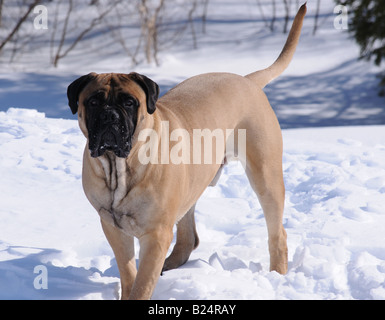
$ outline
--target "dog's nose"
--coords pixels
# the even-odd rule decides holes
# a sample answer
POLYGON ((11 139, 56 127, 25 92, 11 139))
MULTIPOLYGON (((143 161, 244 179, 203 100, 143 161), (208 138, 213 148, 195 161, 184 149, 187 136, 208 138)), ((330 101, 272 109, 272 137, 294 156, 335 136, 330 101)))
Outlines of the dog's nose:
POLYGON ((100 115, 100 119, 105 123, 114 123, 118 121, 119 120, 119 116, 118 112, 112 109, 105 109, 100 115))

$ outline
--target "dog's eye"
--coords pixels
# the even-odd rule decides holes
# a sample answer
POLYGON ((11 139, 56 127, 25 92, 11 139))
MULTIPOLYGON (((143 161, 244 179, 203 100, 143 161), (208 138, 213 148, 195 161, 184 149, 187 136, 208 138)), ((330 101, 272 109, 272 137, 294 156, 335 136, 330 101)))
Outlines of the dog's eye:
POLYGON ((99 105, 99 101, 95 98, 91 98, 93 99, 90 99, 88 103, 90 107, 97 107, 99 105))
POLYGON ((133 107, 135 105, 135 101, 131 98, 127 98, 129 99, 125 99, 123 102, 123 106, 129 108, 133 107))

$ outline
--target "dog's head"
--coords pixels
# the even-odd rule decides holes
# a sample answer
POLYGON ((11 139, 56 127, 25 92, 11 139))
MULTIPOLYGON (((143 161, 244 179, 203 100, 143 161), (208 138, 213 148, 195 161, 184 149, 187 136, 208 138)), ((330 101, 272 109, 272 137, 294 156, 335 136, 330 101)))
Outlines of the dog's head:
POLYGON ((114 73, 102 74, 90 73, 79 78, 73 82, 68 86, 67 93, 70 108, 73 114, 78 113, 79 123, 82 130, 89 142, 89 148, 92 157, 98 157, 103 155, 107 151, 111 151, 118 157, 126 158, 132 147, 132 140, 136 127, 140 110, 145 110, 146 113, 151 114, 155 112, 159 91, 158 85, 150 79, 142 75, 136 73, 124 74, 118 74, 114 73))

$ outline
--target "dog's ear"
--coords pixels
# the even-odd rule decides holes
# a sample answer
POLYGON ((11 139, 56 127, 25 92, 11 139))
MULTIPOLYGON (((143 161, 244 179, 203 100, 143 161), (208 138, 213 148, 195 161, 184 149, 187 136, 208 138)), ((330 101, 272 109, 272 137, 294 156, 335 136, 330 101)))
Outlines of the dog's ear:
POLYGON ((96 77, 97 73, 91 73, 80 77, 80 78, 74 81, 68 86, 67 90, 68 104, 70 107, 73 114, 76 114, 78 110, 78 101, 80 92, 84 89, 87 84, 96 77))
POLYGON ((146 95, 147 109, 147 110, 149 114, 153 114, 155 112, 156 106, 156 101, 158 100, 159 94, 159 86, 153 81, 147 77, 143 75, 133 72, 129 74, 129 77, 133 80, 142 88, 146 95))

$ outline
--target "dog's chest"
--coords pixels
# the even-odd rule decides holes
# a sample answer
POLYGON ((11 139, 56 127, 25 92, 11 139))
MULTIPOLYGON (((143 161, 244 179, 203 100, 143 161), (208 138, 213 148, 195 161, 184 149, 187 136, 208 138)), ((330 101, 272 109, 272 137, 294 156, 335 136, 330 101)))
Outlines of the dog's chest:
POLYGON ((105 157, 101 157, 100 160, 104 171, 105 177, 105 182, 107 186, 111 193, 111 207, 113 208, 117 207, 122 200, 127 194, 128 190, 127 175, 127 168, 126 164, 125 159, 112 156, 107 156, 105 157))
POLYGON ((140 227, 137 218, 137 214, 134 201, 128 201, 130 197, 129 192, 129 186, 127 174, 128 174, 126 162, 124 158, 110 157, 101 157, 100 159, 105 175, 105 182, 110 193, 110 200, 108 205, 102 206, 99 212, 101 218, 119 228, 123 229, 129 233, 134 235, 140 233, 140 227))

